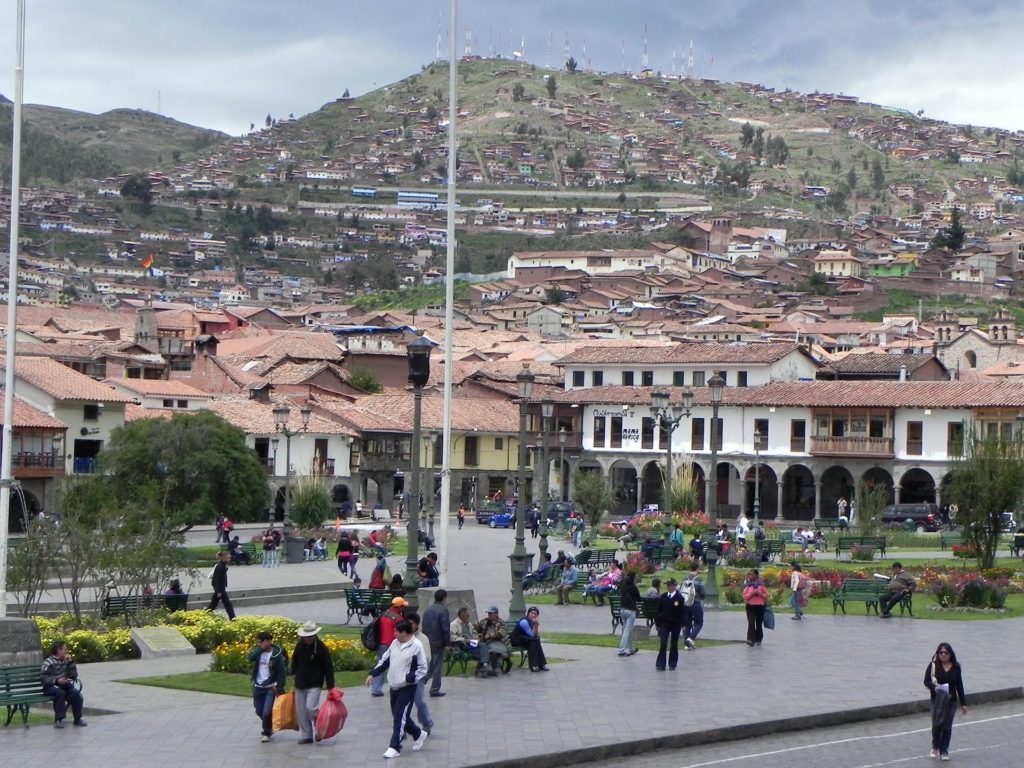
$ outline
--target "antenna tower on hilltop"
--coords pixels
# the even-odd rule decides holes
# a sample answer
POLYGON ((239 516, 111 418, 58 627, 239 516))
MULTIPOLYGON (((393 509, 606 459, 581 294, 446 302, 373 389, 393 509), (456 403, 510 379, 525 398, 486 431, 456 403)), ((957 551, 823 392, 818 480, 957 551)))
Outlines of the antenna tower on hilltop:
POLYGON ((582 43, 582 56, 583 60, 581 63, 581 67, 585 70, 590 70, 591 68, 587 53, 587 42, 584 36, 582 43))
POLYGON ((621 70, 622 74, 626 74, 627 72, 625 46, 623 39, 621 42, 621 70))
POLYGON ((435 61, 440 61, 441 57, 442 35, 442 22, 441 11, 438 12, 437 32, 437 36, 435 56, 435 61))
POLYGON ((546 66, 549 70, 551 67, 551 53, 553 38, 553 34, 550 28, 547 32, 546 66))
POLYGON ((694 68, 694 51, 693 40, 691 39, 689 46, 689 50, 686 68, 686 75, 688 79, 694 79, 695 75, 694 68))
POLYGON ((643 46, 643 52, 641 69, 645 70, 649 69, 648 46, 648 29, 646 21, 644 25, 643 46))
POLYGON ((472 55, 473 43, 473 35, 472 30, 467 29, 465 33, 465 44, 464 55, 468 57, 472 55))
POLYGON ((564 58, 566 62, 570 57, 570 49, 569 34, 566 30, 564 38, 564 58))

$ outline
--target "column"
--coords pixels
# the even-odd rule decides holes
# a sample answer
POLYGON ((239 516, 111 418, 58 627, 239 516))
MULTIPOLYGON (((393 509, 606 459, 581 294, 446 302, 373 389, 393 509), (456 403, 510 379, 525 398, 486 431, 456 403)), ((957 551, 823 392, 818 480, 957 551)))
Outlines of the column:
POLYGON ((893 490, 894 494, 894 504, 900 504, 901 487, 899 485, 895 485, 893 490))
POLYGON ((643 488, 643 481, 642 474, 638 472, 636 479, 636 513, 640 512, 642 508, 643 488))
POLYGON ((568 483, 568 488, 567 501, 572 501, 574 496, 575 488, 575 473, 577 470, 577 466, 570 460, 567 461, 568 483))
POLYGON ((814 481, 814 492, 815 496, 814 505, 814 516, 817 520, 821 518, 821 483, 818 481, 814 481))
POLYGON ((748 499, 749 493, 747 480, 744 478, 740 484, 740 505, 741 513, 746 514, 748 509, 748 499))
POLYGON ((777 480, 777 505, 776 520, 780 521, 784 520, 783 508, 784 488, 784 484, 782 480, 777 480))

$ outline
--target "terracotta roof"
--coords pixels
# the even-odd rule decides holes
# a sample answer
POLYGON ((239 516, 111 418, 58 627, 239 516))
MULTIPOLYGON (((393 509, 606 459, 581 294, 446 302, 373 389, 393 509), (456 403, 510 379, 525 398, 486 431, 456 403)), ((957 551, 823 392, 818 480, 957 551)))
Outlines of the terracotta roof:
POLYGON ((112 388, 49 358, 25 357, 17 357, 15 369, 18 377, 40 389, 58 400, 76 400, 106 402, 130 402, 132 398, 115 392, 112 388))
MULTIPOLYGON (((272 398, 272 403, 262 403, 240 395, 219 395, 210 402, 210 409, 232 424, 249 434, 272 436, 276 434, 276 427, 273 415, 273 408, 283 405, 290 407, 289 427, 295 431, 301 430, 302 424, 300 412, 302 406, 282 397, 272 398)), ((307 434, 314 435, 322 434, 355 435, 353 430, 338 422, 314 413, 310 419, 307 434)))
POLYGON ((586 364, 644 364, 701 363, 714 364, 738 363, 765 364, 775 362, 795 351, 804 351, 802 346, 792 343, 755 343, 733 344, 692 342, 658 347, 628 347, 624 348, 584 347, 558 360, 554 365, 559 366, 586 364))
MULTIPOLYGON (((320 398, 317 403, 364 431, 385 431, 412 432, 414 397, 411 392, 393 393, 360 397, 354 404, 334 399, 320 398)), ((452 429, 457 431, 510 433, 518 431, 519 408, 516 403, 484 398, 457 397, 452 397, 452 429)), ((443 429, 443 398, 438 396, 423 396, 422 401, 421 425, 423 429, 438 430, 443 429)))
POLYGON ((933 355, 914 355, 875 353, 865 353, 863 354, 848 354, 829 363, 825 368, 841 373, 898 373, 904 366, 908 373, 912 372, 936 359, 933 355))
MULTIPOLYGON (((13 422, 14 429, 25 428, 45 428, 57 430, 63 430, 68 427, 64 422, 49 415, 43 411, 16 397, 14 401, 13 422)), ((0 408, 0 424, 3 424, 3 412, 0 408)), ((5 391, 0 387, 0 398, 5 391)))
POLYGON ((210 393, 206 392, 179 380, 162 380, 131 378, 106 378, 103 383, 119 388, 143 395, 159 395, 171 397, 211 397, 210 393))

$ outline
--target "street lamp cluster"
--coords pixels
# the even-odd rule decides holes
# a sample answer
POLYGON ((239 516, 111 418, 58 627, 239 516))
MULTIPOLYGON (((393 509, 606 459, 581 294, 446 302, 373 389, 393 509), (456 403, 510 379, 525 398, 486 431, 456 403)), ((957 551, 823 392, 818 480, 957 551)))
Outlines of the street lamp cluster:
POLYGON ((672 482, 673 478, 672 455, 672 436, 682 419, 690 417, 694 394, 688 387, 682 394, 682 404, 670 405, 671 398, 668 392, 656 391, 651 394, 651 412, 658 421, 661 432, 665 437, 666 443, 666 464, 664 488, 664 506, 663 510, 664 534, 664 540, 668 542, 672 529, 671 517, 672 513, 672 482))
MULTIPOLYGON (((291 468, 290 455, 290 441, 294 435, 307 431, 312 411, 309 407, 303 407, 300 411, 302 426, 298 429, 292 429, 289 424, 291 409, 286 406, 278 406, 272 410, 276 431, 284 436, 286 444, 285 470, 284 524, 287 530, 292 525, 290 515, 290 502, 291 498, 290 489, 291 468)), ((276 463, 276 437, 274 443, 274 454, 276 463)))
POLYGON ((407 344, 408 378, 413 387, 414 398, 413 431, 410 459, 411 488, 406 531, 407 539, 407 553, 405 583, 410 585, 416 582, 418 558, 420 499, 420 466, 422 391, 428 382, 430 375, 430 357, 434 346, 422 336, 418 336, 407 344))
POLYGON ((535 376, 526 364, 516 377, 519 402, 519 422, 516 514, 515 521, 515 542, 513 551, 510 556, 512 583, 512 596, 509 609, 509 619, 517 619, 525 615, 525 602, 522 583, 525 576, 528 557, 525 546, 525 499, 527 450, 526 440, 528 413, 528 401, 532 395, 535 376))

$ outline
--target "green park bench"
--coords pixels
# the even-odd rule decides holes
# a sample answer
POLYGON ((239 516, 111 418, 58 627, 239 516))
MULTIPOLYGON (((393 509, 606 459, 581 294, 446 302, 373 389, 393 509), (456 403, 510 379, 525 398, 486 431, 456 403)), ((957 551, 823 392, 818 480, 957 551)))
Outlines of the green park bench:
POLYGON ((188 594, 182 595, 131 595, 127 596, 109 595, 104 598, 101 608, 101 618, 107 618, 114 616, 123 616, 127 623, 131 623, 131 617, 137 615, 143 611, 165 609, 173 612, 187 610, 188 594))
POLYGON ((539 580, 532 580, 526 591, 531 594, 546 594, 551 592, 560 583, 562 572, 562 568, 552 566, 545 574, 543 578, 539 580))
MULTIPOLYGON (((879 603, 888 586, 888 582, 880 579, 845 578, 838 592, 833 595, 833 610, 834 614, 840 609, 846 615, 845 602, 864 602, 866 614, 873 610, 879 615, 879 603)), ((912 615, 912 593, 907 593, 899 603, 901 615, 906 611, 912 615)))
POLYGON ((352 617, 356 616, 359 624, 361 624, 364 616, 375 618, 381 614, 390 604, 393 597, 389 590, 377 590, 352 588, 344 590, 347 615, 346 624, 350 623, 352 617))
MULTIPOLYGON (((645 620, 648 628, 654 624, 659 608, 659 599, 645 598, 638 605, 636 621, 645 620)), ((614 634, 617 627, 623 626, 623 620, 621 616, 621 595, 615 591, 606 595, 610 607, 612 624, 612 634, 614 634)))
POLYGON ((851 551, 854 546, 869 546, 874 547, 880 556, 884 558, 886 555, 886 537, 864 536, 839 536, 834 547, 837 558, 842 551, 851 551))
POLYGON ((773 560, 777 556, 784 557, 786 545, 785 541, 781 539, 765 539, 757 541, 755 550, 757 554, 762 555, 766 552, 768 559, 773 560))
MULTIPOLYGON (((247 564, 253 564, 262 561, 262 549, 257 550, 255 542, 249 541, 247 542, 240 542, 240 549, 249 555, 249 560, 247 564)), ((231 545, 225 544, 221 544, 219 548, 222 551, 229 551, 231 545)))
POLYGON ((6 706, 7 714, 4 726, 8 727, 16 714, 21 713, 23 725, 27 728, 30 709, 31 705, 49 703, 50 699, 43 693, 40 670, 40 665, 0 666, 0 706, 6 706))
POLYGON ((827 518, 816 518, 812 520, 812 529, 824 531, 841 531, 848 529, 848 523, 835 519, 827 518))
POLYGON ((645 558, 654 568, 663 567, 670 565, 677 559, 675 548, 671 545, 662 545, 651 548, 649 548, 645 554, 645 558))
POLYGON ((950 548, 953 544, 960 544, 962 540, 962 536, 960 532, 950 531, 944 531, 939 533, 940 548, 943 550, 950 548))

